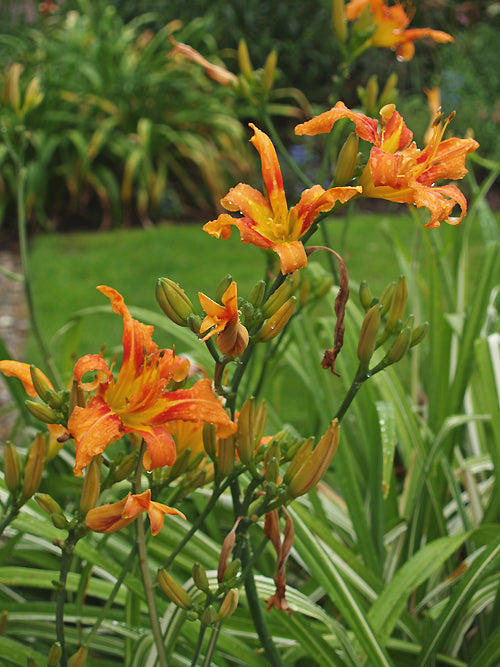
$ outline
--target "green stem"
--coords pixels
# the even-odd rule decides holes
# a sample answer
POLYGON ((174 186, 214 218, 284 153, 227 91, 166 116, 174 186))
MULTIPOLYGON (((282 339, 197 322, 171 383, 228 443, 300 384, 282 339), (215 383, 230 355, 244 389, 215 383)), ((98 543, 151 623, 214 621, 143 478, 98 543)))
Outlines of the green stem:
MULTIPOLYGON (((162 667, 167 667, 168 664, 161 630, 155 598, 153 592, 153 586, 148 564, 147 551, 143 517, 138 517, 136 524, 136 541, 143 584, 148 609, 152 632, 158 656, 158 664, 162 667)), ((134 483, 134 487, 135 493, 140 493, 141 489, 142 461, 142 456, 144 448, 143 444, 136 472, 134 483)))
POLYGON ((212 657, 216 647, 217 641, 222 623, 220 620, 213 629, 206 655, 203 663, 203 667, 209 667, 212 663, 212 657))
POLYGON ((46 366, 48 375, 56 388, 61 387, 59 375, 41 332, 35 310, 32 286, 31 272, 29 260, 26 223, 25 199, 25 194, 24 190, 26 175, 26 168, 24 164, 23 150, 19 157, 18 169, 17 190, 17 203, 18 233, 22 271, 24 278, 24 287, 26 300, 28 307, 31 326, 34 336, 46 366))
POLYGON ((368 379, 369 375, 362 372, 359 367, 356 375, 348 391, 335 415, 339 422, 341 421, 364 381, 368 379))
POLYGON ((252 569, 250 565, 252 560, 247 542, 241 553, 242 566, 246 574, 244 582, 245 590, 249 609, 254 625, 256 631, 258 635, 266 657, 272 667, 283 667, 284 664, 274 642, 264 617, 263 610, 258 595, 252 569))
POLYGON ((59 579, 57 583, 56 594, 56 636, 61 648, 61 654, 60 663, 61 667, 67 667, 68 663, 67 648, 66 649, 64 622, 64 610, 66 599, 66 583, 72 560, 73 551, 77 541, 71 532, 61 546, 62 552, 59 579))
POLYGON ((123 565, 122 570, 114 585, 108 598, 100 614, 86 638, 83 645, 87 647, 89 646, 94 636, 97 632, 103 621, 106 617, 107 613, 114 601, 122 584, 134 561, 137 552, 136 545, 134 545, 125 564, 123 565))
POLYGON ((201 623, 197 643, 193 657, 191 663, 191 667, 196 667, 201 651, 205 634, 207 627, 205 624, 201 623))

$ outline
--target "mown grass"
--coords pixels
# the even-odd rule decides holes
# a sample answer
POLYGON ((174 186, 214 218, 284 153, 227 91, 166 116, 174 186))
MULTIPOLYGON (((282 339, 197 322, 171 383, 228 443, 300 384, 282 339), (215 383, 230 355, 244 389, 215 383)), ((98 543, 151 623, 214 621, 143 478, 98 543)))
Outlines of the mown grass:
MULTIPOLYGON (((96 290, 96 286, 104 284, 113 287, 122 293, 128 305, 160 312, 153 293, 158 276, 166 276, 179 283, 197 306, 197 292, 202 291, 213 296, 220 280, 229 272, 238 283, 239 294, 245 296, 266 270, 265 252, 252 246, 240 243, 238 231, 225 241, 215 239, 203 232, 199 224, 160 225, 151 229, 123 229, 102 233, 76 233, 65 235, 41 235, 32 240, 31 257, 36 308, 42 331, 49 341, 81 310, 107 305, 107 300, 96 290)), ((415 242, 415 224, 403 209, 400 215, 354 214, 346 223, 346 218, 336 217, 325 223, 329 244, 340 252, 346 262, 351 279, 356 283, 368 279, 374 294, 379 294, 388 282, 397 278, 400 272, 392 243, 397 239, 407 247, 415 242)), ((78 355, 98 352, 105 343, 107 347, 120 344, 121 321, 118 317, 99 314, 85 317, 63 337, 54 342, 57 360, 61 362, 65 338, 70 340, 78 355)), ((444 242, 462 230, 443 225, 440 230, 431 230, 431 234, 440 234, 444 242)), ((34 342, 30 339, 26 357, 35 363, 40 361, 34 342)), ((156 340, 160 345, 170 346, 171 342, 163 340, 159 331, 156 340)), ((315 260, 326 263, 326 253, 316 253, 315 260)), ((323 243, 320 230, 312 240, 319 245, 323 243)))

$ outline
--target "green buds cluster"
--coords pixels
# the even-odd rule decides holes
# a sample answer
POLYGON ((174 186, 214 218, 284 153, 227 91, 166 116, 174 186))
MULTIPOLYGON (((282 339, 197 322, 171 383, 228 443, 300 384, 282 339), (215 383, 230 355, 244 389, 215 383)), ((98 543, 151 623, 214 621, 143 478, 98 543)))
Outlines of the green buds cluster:
POLYGON ((2 104, 11 108, 19 119, 23 119, 26 114, 41 104, 44 96, 40 89, 40 81, 38 77, 34 77, 29 83, 24 94, 24 99, 22 99, 20 84, 20 77, 24 68, 20 63, 13 63, 8 68, 5 75, 4 85, 0 97, 2 104))
POLYGON ((30 413, 39 420, 48 424, 66 424, 69 414, 69 396, 67 391, 55 392, 45 375, 35 366, 31 364, 30 369, 31 380, 36 393, 43 402, 42 404, 34 400, 26 400, 25 404, 30 413))
POLYGON ((373 75, 369 78, 365 88, 359 87, 357 88, 358 95, 363 104, 364 109, 367 115, 372 116, 377 116, 381 108, 387 104, 396 102, 398 90, 397 89, 398 77, 397 73, 393 72, 388 77, 382 91, 379 90, 379 85, 377 76, 373 75))
POLYGON ((401 276, 397 282, 390 283, 379 298, 373 297, 370 289, 366 281, 361 283, 359 291, 360 302, 366 313, 362 324, 358 346, 358 356, 360 363, 360 375, 364 379, 401 360, 406 354, 410 348, 420 343, 425 336, 428 329, 428 323, 424 323, 414 328, 414 315, 410 315, 403 319, 408 299, 408 286, 405 277, 401 276), (369 369, 370 362, 375 351, 392 338, 390 346, 384 357, 376 365, 369 369), (382 333, 378 332, 383 323, 384 327, 382 333))
POLYGON ((178 284, 167 278, 161 278, 157 281, 155 293, 158 303, 160 307, 170 320, 179 326, 188 327, 190 316, 194 315, 194 307, 182 288, 178 284))
POLYGON ((247 45, 244 40, 240 40, 237 53, 240 72, 238 79, 238 85, 240 94, 248 99, 255 101, 257 97, 262 97, 267 98, 273 88, 276 73, 277 61, 277 50, 272 50, 267 57, 264 66, 261 70, 254 70, 249 54, 247 45))

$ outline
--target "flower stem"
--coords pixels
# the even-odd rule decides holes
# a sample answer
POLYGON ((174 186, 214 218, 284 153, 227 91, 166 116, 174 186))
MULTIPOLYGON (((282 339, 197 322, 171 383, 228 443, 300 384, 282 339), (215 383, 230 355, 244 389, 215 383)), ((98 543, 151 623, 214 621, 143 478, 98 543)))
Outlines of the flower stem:
POLYGON ((354 379, 335 416, 338 420, 340 424, 340 422, 347 411, 349 407, 356 395, 361 386, 370 376, 364 373, 359 368, 354 379))
POLYGON ((274 642, 264 617, 263 610, 258 595, 252 569, 251 567, 246 568, 251 562, 251 558, 248 541, 242 550, 241 556, 242 566, 246 574, 244 582, 245 590, 250 613, 251 614, 255 629, 258 635, 266 657, 272 667, 283 667, 284 664, 274 642))
MULTIPOLYGON (((148 608, 152 632, 158 656, 158 663, 160 667, 167 667, 168 664, 161 630, 155 598, 153 592, 152 580, 149 569, 148 562, 144 526, 144 517, 138 517, 136 524, 136 543, 139 556, 139 561, 146 601, 148 608)), ((140 493, 141 489, 142 461, 142 456, 144 448, 143 444, 135 476, 134 485, 134 489, 136 493, 140 493)))
POLYGON ((62 550, 59 579, 56 585, 56 636, 61 648, 61 654, 60 663, 61 667, 67 667, 68 663, 67 648, 66 649, 64 622, 64 610, 66 599, 66 587, 67 579, 71 564, 73 553, 77 540, 71 531, 65 541, 60 545, 62 550))

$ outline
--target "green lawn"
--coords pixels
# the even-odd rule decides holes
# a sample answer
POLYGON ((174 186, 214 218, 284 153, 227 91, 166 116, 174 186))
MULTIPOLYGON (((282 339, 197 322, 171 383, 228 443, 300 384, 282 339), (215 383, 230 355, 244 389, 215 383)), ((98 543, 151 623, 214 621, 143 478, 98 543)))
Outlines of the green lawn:
MULTIPOLYGON (((240 242, 237 230, 228 241, 214 239, 201 230, 201 224, 159 226, 151 229, 118 230, 104 233, 79 233, 64 235, 40 235, 33 240, 31 254, 35 299, 42 330, 49 340, 81 309, 107 305, 107 299, 96 290, 96 286, 102 284, 110 285, 122 293, 128 305, 160 312, 154 294, 156 279, 163 275, 181 284, 194 303, 198 306, 197 291, 203 291, 213 296, 218 282, 229 272, 238 283, 239 294, 245 295, 264 274, 266 263, 264 251, 240 242)), ((356 214, 347 226, 344 218, 337 217, 326 224, 331 246, 342 254, 347 264, 350 278, 356 283, 368 278, 374 294, 380 293, 388 282, 398 277, 400 273, 390 236, 399 239, 406 247, 422 236, 415 234, 415 224, 402 208, 401 215, 356 214)), ((78 354, 98 352, 105 343, 107 347, 120 344, 121 320, 115 314, 85 317, 78 329, 78 354)), ((443 225, 440 230, 432 230, 429 234, 440 234, 444 240, 462 232, 462 228, 454 229, 443 225)), ((36 362, 38 357, 32 340, 27 349, 27 358, 36 362)), ((161 338, 160 331, 155 338, 160 345, 171 346, 171 342, 161 338)), ((314 244, 323 244, 320 232, 313 238, 314 244)), ((317 253, 317 261, 326 262, 326 253, 317 253)))

